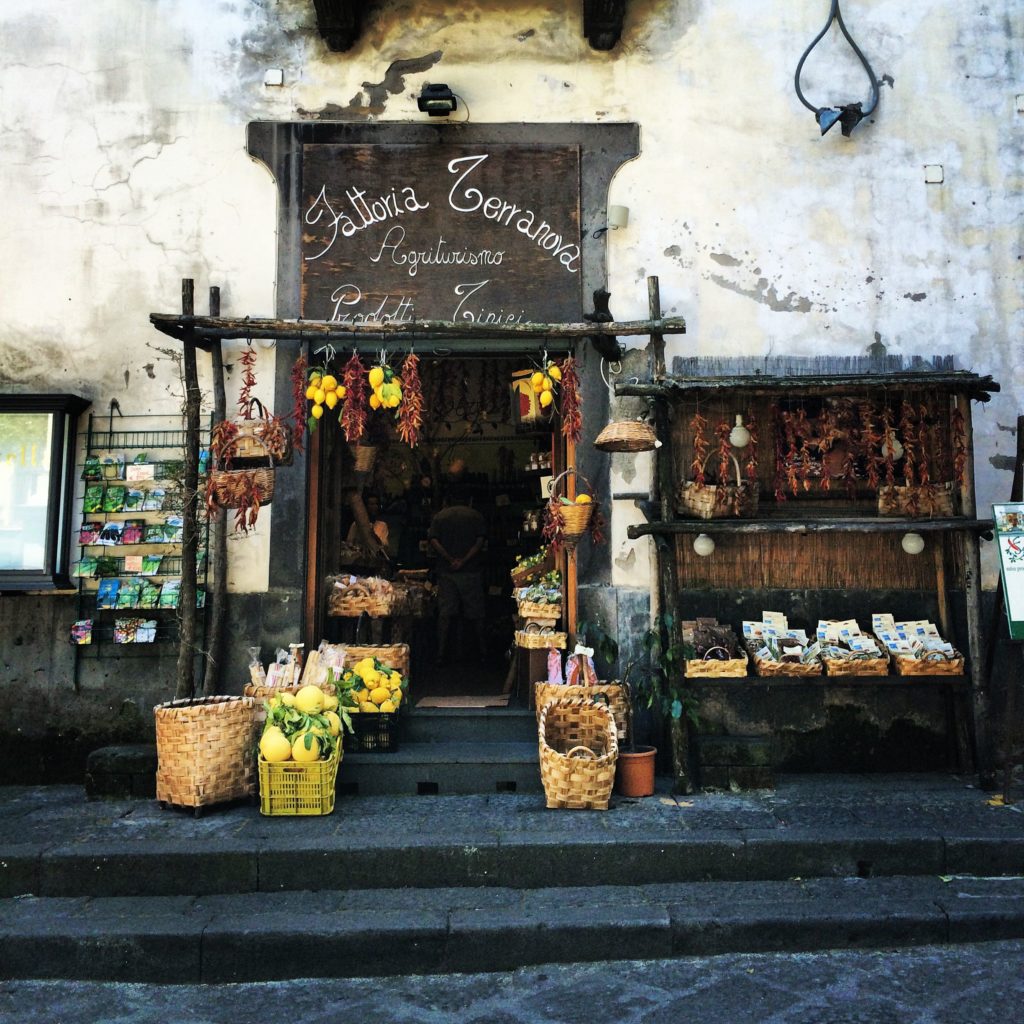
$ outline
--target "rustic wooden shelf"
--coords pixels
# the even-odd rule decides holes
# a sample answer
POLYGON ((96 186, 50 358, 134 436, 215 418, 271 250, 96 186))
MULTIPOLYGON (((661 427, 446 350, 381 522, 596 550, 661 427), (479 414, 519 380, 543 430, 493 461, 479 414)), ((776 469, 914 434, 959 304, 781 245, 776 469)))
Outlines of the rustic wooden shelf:
POLYGON ((801 687, 815 688, 914 687, 923 685, 940 686, 956 689, 966 687, 970 681, 967 675, 945 675, 905 676, 900 675, 878 676, 764 676, 751 675, 744 677, 684 677, 687 687, 699 688, 711 685, 751 685, 761 689, 777 686, 786 688, 801 687))

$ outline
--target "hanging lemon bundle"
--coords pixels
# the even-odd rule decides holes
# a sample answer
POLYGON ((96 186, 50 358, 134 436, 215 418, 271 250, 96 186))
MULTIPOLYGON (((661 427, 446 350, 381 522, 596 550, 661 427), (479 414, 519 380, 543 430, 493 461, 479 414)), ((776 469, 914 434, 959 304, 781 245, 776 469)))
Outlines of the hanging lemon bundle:
POLYGON ((318 421, 322 418, 325 410, 334 410, 340 402, 344 400, 347 390, 345 386, 339 383, 335 376, 322 367, 314 367, 309 371, 308 384, 305 393, 305 397, 311 404, 308 424, 311 431, 315 429, 318 421))
POLYGON ((546 368, 536 370, 531 377, 531 385, 534 392, 537 396, 542 409, 549 409, 554 401, 555 395, 562 378, 561 370, 555 362, 547 362, 546 368))
POLYGON ((368 379, 372 392, 369 399, 370 409, 397 409, 402 402, 402 381, 392 368, 382 361, 368 370, 368 379))

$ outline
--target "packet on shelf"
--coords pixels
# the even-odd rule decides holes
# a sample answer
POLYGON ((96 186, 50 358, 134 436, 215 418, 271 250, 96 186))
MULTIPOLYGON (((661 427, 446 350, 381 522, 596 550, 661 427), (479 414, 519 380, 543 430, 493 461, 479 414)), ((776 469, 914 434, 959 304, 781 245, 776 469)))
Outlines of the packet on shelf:
POLYGON ((875 613, 872 617, 874 631, 879 640, 892 653, 917 659, 927 657, 933 659, 940 656, 950 660, 960 656, 952 645, 943 639, 936 625, 928 620, 912 620, 896 622, 891 614, 875 613))

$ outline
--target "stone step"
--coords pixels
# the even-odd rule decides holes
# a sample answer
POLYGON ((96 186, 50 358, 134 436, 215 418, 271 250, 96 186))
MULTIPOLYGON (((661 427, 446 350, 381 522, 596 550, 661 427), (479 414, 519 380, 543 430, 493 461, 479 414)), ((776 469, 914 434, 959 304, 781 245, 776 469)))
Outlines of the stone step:
POLYGON ((392 877, 394 887, 363 890, 134 898, 19 898, 0 901, 0 978, 220 984, 294 978, 360 977, 510 970, 530 964, 707 956, 727 953, 887 948, 916 945, 957 944, 1024 937, 1024 879, 905 877, 571 887, 552 889, 486 888, 409 889, 384 858, 380 873, 392 877))
POLYGON ((393 752, 345 753, 338 775, 338 793, 351 796, 406 795, 455 795, 542 792, 536 737, 532 741, 520 742, 486 741, 480 742, 401 742, 393 752))
POLYGON ((531 710, 524 708, 414 708, 402 718, 401 733, 403 741, 423 743, 453 742, 485 743, 490 742, 537 742, 536 716, 531 710))

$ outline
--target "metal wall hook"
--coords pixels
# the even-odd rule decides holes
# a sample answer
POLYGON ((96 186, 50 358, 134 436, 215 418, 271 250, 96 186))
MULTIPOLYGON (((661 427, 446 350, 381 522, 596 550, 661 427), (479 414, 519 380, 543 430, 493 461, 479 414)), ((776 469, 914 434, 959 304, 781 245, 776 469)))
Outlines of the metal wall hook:
POLYGON ((794 78, 795 91, 801 103, 814 113, 822 136, 838 122, 844 136, 849 137, 856 125, 875 110, 879 101, 879 89, 877 79, 868 61, 849 32, 843 19, 838 0, 832 0, 828 21, 803 53, 798 63, 794 78), (829 30, 833 22, 837 22, 840 30, 864 68, 871 85, 871 97, 866 110, 861 102, 848 103, 836 108, 828 107, 816 107, 807 100, 800 86, 800 78, 803 66, 808 56, 829 30))

